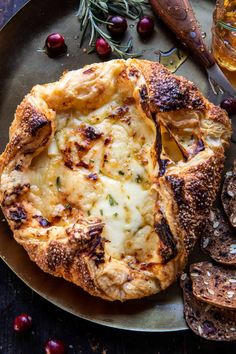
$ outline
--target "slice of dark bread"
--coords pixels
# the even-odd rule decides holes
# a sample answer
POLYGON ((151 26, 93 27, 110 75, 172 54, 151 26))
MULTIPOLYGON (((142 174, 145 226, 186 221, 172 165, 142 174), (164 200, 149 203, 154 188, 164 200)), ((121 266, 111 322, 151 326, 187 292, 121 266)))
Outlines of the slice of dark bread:
POLYGON ((190 275, 192 282, 193 293, 195 297, 199 300, 206 302, 218 307, 227 308, 236 310, 236 269, 227 269, 221 266, 212 264, 211 262, 206 261, 193 264, 190 267, 190 275))
POLYGON ((229 171, 226 173, 224 182, 221 196, 222 202, 225 212, 227 215, 232 226, 236 228, 236 161, 235 159, 233 169, 229 171))
POLYGON ((225 309, 218 308, 196 299, 193 294, 191 281, 187 274, 182 274, 181 279, 181 286, 183 290, 184 304, 184 313, 185 319, 189 327, 198 335, 204 338, 209 340, 222 341, 232 341, 236 340, 236 311, 225 309))
POLYGON ((223 210, 215 209, 211 211, 210 217, 207 223, 206 228, 200 242, 202 250, 206 253, 210 255, 214 260, 222 264, 236 266, 236 231, 229 223, 227 219, 223 210))

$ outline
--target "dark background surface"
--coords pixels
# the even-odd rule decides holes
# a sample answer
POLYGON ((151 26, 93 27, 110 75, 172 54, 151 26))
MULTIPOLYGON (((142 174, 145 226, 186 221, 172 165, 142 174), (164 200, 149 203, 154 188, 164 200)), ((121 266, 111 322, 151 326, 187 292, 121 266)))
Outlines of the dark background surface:
MULTIPOLYGON (((59 309, 40 297, 23 284, 1 260, 0 262, 0 353, 7 354, 38 354, 43 353, 43 345, 48 338, 53 337, 62 339, 66 344, 68 349, 68 353, 108 354, 113 353, 146 354, 192 354, 199 353, 203 354, 207 353, 212 354, 230 354, 236 352, 236 343, 220 343, 208 342, 196 336, 189 331, 166 333, 141 333, 117 330, 99 326, 78 318, 59 309), (14 333, 12 326, 12 322, 15 316, 23 312, 25 312, 31 315, 34 323, 32 331, 27 334, 22 335, 14 333)), ((0 0, 0 27, 27 1, 25 0, 0 0)))

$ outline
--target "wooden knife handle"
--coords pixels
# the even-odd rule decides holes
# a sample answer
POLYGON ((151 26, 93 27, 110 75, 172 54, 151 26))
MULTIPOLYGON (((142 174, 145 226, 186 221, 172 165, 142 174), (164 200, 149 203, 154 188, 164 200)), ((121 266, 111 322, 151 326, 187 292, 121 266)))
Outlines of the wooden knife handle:
POLYGON ((183 43, 187 45, 198 58, 204 66, 204 67, 208 68, 214 65, 215 63, 214 57, 210 53, 205 44, 202 37, 202 33, 196 19, 192 8, 188 0, 149 0, 150 3, 154 11, 163 21, 176 35, 183 43))

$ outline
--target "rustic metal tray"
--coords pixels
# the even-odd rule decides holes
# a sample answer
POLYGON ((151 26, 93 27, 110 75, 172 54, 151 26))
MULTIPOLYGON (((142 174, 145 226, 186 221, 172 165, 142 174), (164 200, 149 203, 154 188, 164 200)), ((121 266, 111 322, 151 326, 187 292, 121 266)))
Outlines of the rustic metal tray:
MULTIPOLYGON (((57 80, 64 70, 69 70, 79 68, 86 64, 94 62, 99 60, 96 54, 86 54, 79 47, 79 25, 75 15, 79 1, 75 0, 49 0, 45 1, 37 0, 32 0, 18 12, 0 32, 0 150, 2 152, 8 140, 8 131, 16 107, 35 84, 49 82, 57 80), (68 54, 60 58, 52 59, 38 50, 43 47, 46 36, 53 32, 60 32, 64 34, 68 49, 68 54)), ((63 280, 46 274, 30 261, 25 251, 14 240, 7 224, 0 214, 0 255, 9 267, 31 288, 43 297, 63 309, 77 316, 94 322, 112 327, 140 331, 171 331, 187 329, 183 316, 183 308, 180 289, 176 283, 163 293, 140 300, 123 303, 111 303, 93 297, 84 292, 78 287, 63 280)), ((158 60, 158 50, 167 51, 176 44, 174 37, 157 19, 156 35, 146 43, 139 40, 134 27, 129 28, 130 32, 134 38, 134 48, 142 52, 145 59, 158 60)), ((198 18, 202 24, 203 29, 207 34, 206 40, 210 43, 210 32, 212 17, 212 13, 215 1, 205 0, 193 0, 192 2, 198 18)), ((188 59, 181 67, 177 73, 185 76, 196 83, 206 95, 208 84, 205 74, 192 59, 188 59)), ((199 257, 197 250, 191 258, 199 257)), ((235 150, 231 150, 231 157, 235 156, 235 150)))

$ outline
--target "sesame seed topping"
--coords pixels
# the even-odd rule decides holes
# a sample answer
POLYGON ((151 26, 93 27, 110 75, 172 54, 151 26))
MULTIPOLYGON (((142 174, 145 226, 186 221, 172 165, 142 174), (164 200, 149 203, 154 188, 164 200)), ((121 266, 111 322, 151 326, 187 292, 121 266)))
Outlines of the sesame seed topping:
POLYGON ((217 221, 214 223, 213 222, 213 227, 214 229, 218 227, 220 223, 217 221))
POLYGON ((200 335, 204 332, 203 331, 200 325, 198 327, 198 331, 200 335))
POLYGON ((205 248, 207 247, 210 241, 210 239, 208 238, 204 239, 203 242, 202 247, 205 248))
POLYGON ((236 254, 236 244, 231 244, 230 247, 230 254, 234 254, 232 255, 236 254))
POLYGON ((227 178, 228 176, 232 176, 233 174, 233 172, 232 171, 228 171, 226 174, 227 178))
POLYGON ((205 309, 205 313, 206 312, 210 310, 212 306, 209 304, 208 304, 205 309))
POLYGON ((198 277, 199 275, 199 273, 193 272, 191 274, 192 277, 198 277))
POLYGON ((231 283, 236 283, 236 279, 232 278, 232 279, 227 280, 231 283))
POLYGON ((232 191, 228 191, 227 193, 230 197, 234 197, 234 192, 232 191))
POLYGON ((227 293, 227 297, 230 298, 232 298, 234 295, 234 291, 228 291, 227 293))
POLYGON ((210 214, 210 218, 209 216, 210 221, 213 221, 215 218, 215 214, 211 209, 210 214))

